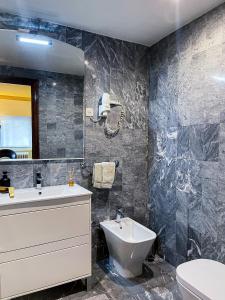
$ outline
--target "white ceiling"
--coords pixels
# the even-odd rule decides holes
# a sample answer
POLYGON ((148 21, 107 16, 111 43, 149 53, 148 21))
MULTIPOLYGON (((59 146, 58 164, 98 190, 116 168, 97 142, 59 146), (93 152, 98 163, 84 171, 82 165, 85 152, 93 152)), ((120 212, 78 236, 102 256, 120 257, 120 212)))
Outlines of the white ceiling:
POLYGON ((0 31, 0 65, 5 65, 22 68, 46 71, 67 74, 82 76, 84 75, 84 54, 82 50, 57 40, 47 38, 42 36, 36 35, 35 39, 47 40, 52 42, 52 46, 45 46, 22 43, 17 40, 17 35, 24 37, 30 37, 32 36, 12 30, 4 30, 4 29, 0 31))
POLYGON ((225 1, 219 0, 0 0, 0 10, 3 10, 21 15, 41 18, 61 24, 63 24, 112 37, 142 44, 150 46, 178 28, 197 18, 225 1))

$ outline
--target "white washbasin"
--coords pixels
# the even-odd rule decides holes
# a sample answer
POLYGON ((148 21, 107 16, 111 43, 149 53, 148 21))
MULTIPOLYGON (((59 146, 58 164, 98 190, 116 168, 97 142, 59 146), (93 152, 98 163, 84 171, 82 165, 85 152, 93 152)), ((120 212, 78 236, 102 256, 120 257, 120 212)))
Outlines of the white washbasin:
POLYGON ((58 199, 74 197, 82 196, 87 195, 91 195, 92 193, 86 189, 77 184, 73 187, 69 187, 68 185, 64 185, 52 186, 44 187, 40 190, 33 188, 19 189, 15 189, 15 194, 14 198, 10 198, 8 194, 0 194, 0 207, 2 206, 19 204, 45 200, 58 199), (38 193, 41 192, 41 194, 38 193))

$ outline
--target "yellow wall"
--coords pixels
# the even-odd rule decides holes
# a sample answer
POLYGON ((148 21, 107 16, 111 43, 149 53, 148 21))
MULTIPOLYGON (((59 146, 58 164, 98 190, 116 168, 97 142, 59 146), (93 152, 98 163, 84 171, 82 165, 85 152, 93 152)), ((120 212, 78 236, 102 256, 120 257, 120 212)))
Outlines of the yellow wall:
POLYGON ((31 116, 31 102, 23 101, 8 100, 4 100, 0 99, 0 116, 31 116))
POLYGON ((1 83, 0 84, 0 116, 31 116, 31 86, 13 84, 1 83))

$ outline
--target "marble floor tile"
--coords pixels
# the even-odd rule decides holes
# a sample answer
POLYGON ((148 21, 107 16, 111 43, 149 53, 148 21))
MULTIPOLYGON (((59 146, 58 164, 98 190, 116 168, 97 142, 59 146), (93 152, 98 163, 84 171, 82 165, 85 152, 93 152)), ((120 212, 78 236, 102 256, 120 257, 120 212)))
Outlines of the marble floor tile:
POLYGON ((32 294, 24 297, 17 298, 16 300, 181 300, 181 296, 178 287, 175 276, 175 268, 160 258, 157 257, 153 262, 146 261, 143 266, 143 274, 140 276, 133 279, 127 279, 120 276, 117 272, 114 267, 109 264, 108 259, 104 260, 93 266, 92 290, 88 292, 85 291, 85 286, 83 282, 79 281, 32 294))

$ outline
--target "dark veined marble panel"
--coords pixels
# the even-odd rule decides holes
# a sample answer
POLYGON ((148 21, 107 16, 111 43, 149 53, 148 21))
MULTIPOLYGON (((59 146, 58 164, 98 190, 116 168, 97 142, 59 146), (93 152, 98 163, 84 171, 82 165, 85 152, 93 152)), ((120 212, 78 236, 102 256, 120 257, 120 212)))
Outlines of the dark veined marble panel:
POLYGON ((224 56, 225 29, 222 25, 225 19, 225 4, 222 5, 165 38, 150 49, 149 135, 152 142, 149 142, 149 190, 149 205, 152 224, 157 229, 162 228, 165 224, 163 212, 167 212, 168 204, 165 197, 168 187, 163 180, 169 172, 170 166, 164 161, 170 161, 172 157, 176 162, 175 166, 176 180, 171 179, 171 186, 176 186, 176 192, 174 198, 176 205, 175 226, 170 225, 168 230, 164 229, 159 238, 159 252, 175 265, 187 260, 201 257, 214 259, 225 263, 225 253, 223 243, 225 230, 224 211, 225 211, 224 192, 225 177, 224 146, 225 135, 224 118, 224 85, 219 74, 223 74, 225 69, 224 56), (177 136, 168 143, 168 136, 171 132, 171 128, 177 128, 177 136), (172 241, 175 233, 176 241, 170 243, 171 250, 167 248, 166 242, 171 235, 172 241))

